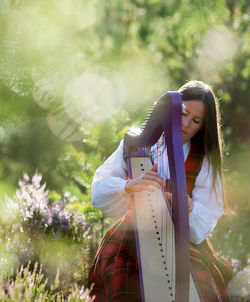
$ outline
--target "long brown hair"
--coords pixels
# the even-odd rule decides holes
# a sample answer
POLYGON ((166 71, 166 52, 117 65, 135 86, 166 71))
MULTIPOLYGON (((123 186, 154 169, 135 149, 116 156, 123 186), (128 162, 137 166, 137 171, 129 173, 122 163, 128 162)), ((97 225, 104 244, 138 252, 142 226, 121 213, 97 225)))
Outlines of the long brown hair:
POLYGON ((217 100, 213 92, 212 88, 208 85, 200 81, 190 81, 183 85, 178 91, 182 93, 182 97, 183 101, 196 100, 202 101, 205 106, 205 116, 203 128, 190 140, 203 147, 205 154, 207 157, 210 165, 212 165, 213 173, 213 187, 215 188, 217 177, 218 172, 223 183, 222 158, 223 160, 222 153, 223 141, 221 133, 221 120, 217 100))

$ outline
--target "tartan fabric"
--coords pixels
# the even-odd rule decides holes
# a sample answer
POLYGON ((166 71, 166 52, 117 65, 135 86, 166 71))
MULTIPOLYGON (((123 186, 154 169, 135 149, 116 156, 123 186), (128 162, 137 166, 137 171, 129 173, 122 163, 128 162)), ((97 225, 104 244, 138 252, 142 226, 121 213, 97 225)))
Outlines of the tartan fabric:
POLYGON ((204 151, 202 147, 196 144, 192 143, 191 142, 190 150, 187 159, 185 163, 186 177, 187 188, 187 192, 192 198, 192 192, 195 182, 195 180, 201 168, 204 155, 204 151))
MULTIPOLYGON (((204 154, 203 148, 196 144, 192 143, 190 147, 190 149, 189 154, 185 163, 186 178, 187 188, 187 192, 192 198, 192 192, 195 182, 195 180, 201 168, 204 154)), ((166 190, 167 192, 171 192, 171 183, 170 179, 166 179, 166 190)))
MULTIPOLYGON (((96 296, 94 302, 141 302, 138 267, 133 219, 133 213, 130 209, 119 222, 117 222, 106 234, 97 252, 89 273, 89 285, 95 283, 91 294, 96 296)), ((230 302, 230 297, 226 285, 232 276, 231 266, 216 256, 212 246, 207 238, 200 245, 190 244, 190 257, 191 265, 202 295, 205 302, 230 302)), ((194 184, 201 167, 203 156, 203 152, 197 145, 191 144, 190 151, 185 165, 187 178, 187 192, 191 195, 194 184)))
POLYGON ((200 291, 202 295, 205 302, 229 302, 231 301, 229 292, 226 285, 232 276, 232 270, 231 265, 218 257, 215 252, 209 240, 205 239, 201 244, 197 245, 190 243, 190 260, 194 274, 199 285, 200 291))
POLYGON ((106 234, 97 252, 89 274, 89 285, 94 284, 94 286, 91 295, 96 295, 95 302, 125 302, 129 301, 134 302, 141 302, 139 277, 138 270, 138 265, 136 253, 136 249, 135 236, 133 228, 133 218, 132 211, 127 211, 124 217, 114 226, 106 234))

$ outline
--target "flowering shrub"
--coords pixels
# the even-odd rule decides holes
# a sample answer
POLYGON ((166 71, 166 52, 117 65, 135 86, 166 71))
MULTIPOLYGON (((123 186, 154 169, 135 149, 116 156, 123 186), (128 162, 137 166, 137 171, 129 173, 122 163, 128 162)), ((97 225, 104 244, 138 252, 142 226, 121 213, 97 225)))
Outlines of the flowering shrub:
MULTIPOLYGON (((1 257, 0 266, 9 272, 13 271, 15 267, 22 265, 27 266, 30 261, 31 269, 36 261, 43 264, 44 272, 50 284, 55 277, 58 268, 60 271, 60 275, 62 280, 61 285, 67 288, 76 281, 86 284, 87 273, 95 251, 103 232, 103 222, 100 213, 91 216, 95 210, 89 205, 78 207, 70 202, 68 197, 51 202, 49 192, 46 188, 46 184, 41 184, 42 176, 37 173, 31 179, 25 174, 23 178, 19 183, 20 188, 17 190, 13 199, 6 198, 5 202, 5 222, 0 229, 0 233, 2 244, 5 248, 0 251, 1 257), (95 223, 92 221, 95 216, 95 223)), ((4 222, 4 216, 0 219, 4 222)))
POLYGON ((249 283, 250 277, 250 265, 248 265, 242 270, 231 280, 230 281, 228 285, 232 300, 233 301, 241 302, 245 302, 250 301, 250 281, 249 283))
POLYGON ((78 301, 91 302, 94 300, 89 295, 89 290, 79 286, 75 284, 69 289, 69 293, 65 296, 64 292, 61 289, 60 291, 58 273, 53 284, 52 283, 49 289, 46 288, 47 284, 47 280, 45 280, 42 271, 42 267, 38 268, 38 264, 35 262, 34 269, 30 272, 29 265, 24 269, 23 265, 16 275, 15 280, 11 279, 6 279, 2 274, 0 277, 0 301, 7 301, 11 302, 22 301, 26 302, 32 301, 36 302, 41 301, 46 301, 50 302, 55 301, 61 302, 65 301, 78 301))

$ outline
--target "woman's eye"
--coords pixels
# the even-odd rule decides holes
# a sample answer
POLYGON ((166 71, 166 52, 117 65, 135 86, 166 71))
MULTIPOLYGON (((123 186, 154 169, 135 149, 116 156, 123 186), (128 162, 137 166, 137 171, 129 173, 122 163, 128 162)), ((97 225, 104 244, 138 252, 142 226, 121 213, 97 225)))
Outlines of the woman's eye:
POLYGON ((195 120, 193 121, 197 124, 201 123, 199 121, 195 120))

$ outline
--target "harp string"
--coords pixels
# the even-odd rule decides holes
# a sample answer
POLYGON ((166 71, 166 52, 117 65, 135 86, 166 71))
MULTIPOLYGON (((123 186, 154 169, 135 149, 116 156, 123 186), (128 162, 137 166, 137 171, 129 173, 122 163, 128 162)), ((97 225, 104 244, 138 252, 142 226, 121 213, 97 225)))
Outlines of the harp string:
MULTIPOLYGON (((175 255, 174 234, 174 228, 172 223, 166 220, 166 213, 163 208, 165 204, 161 203, 161 208, 157 207, 157 200, 153 200, 154 206, 155 206, 159 229, 159 233, 161 240, 161 246, 159 246, 160 251, 164 250, 164 254, 165 258, 163 260, 163 266, 167 268, 166 274, 167 282, 167 286, 169 287, 170 291, 174 293, 175 289, 175 260, 174 253, 175 255), (169 227, 169 233, 165 230, 169 227)), ((165 137, 164 132, 158 141, 151 149, 151 157, 153 161, 158 163, 157 167, 157 171, 161 176, 165 184, 167 179, 170 180, 170 175, 166 145, 165 137)), ((173 208, 172 202, 167 200, 164 188, 162 188, 162 192, 166 200, 166 204, 168 201, 168 208, 171 215, 173 208)))

